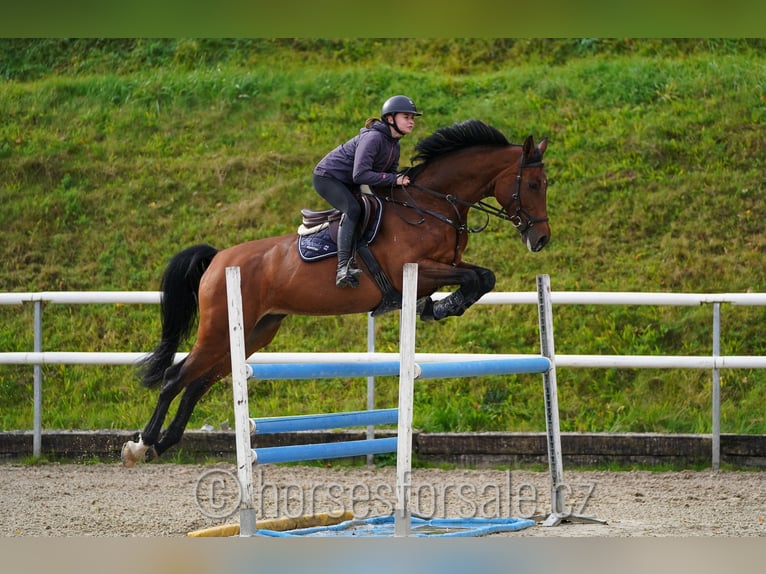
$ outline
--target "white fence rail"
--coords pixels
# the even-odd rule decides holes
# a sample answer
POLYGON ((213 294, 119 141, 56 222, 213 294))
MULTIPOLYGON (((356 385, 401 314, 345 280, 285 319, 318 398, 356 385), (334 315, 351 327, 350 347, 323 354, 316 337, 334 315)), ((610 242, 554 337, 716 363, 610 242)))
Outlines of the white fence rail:
MULTIPOLYGON (((610 292, 574 292, 552 291, 551 302, 555 305, 609 305, 698 306, 709 303, 713 306, 712 321, 711 354, 703 356, 625 355, 577 355, 557 354, 555 358, 558 367, 583 368, 615 368, 704 369, 711 370, 713 379, 712 406, 712 467, 718 468, 720 461, 720 369, 766 369, 766 356, 720 356, 720 306, 724 303, 736 306, 766 306, 766 293, 723 293, 717 294, 610 292)), ((117 352, 63 352, 42 350, 42 315, 43 303, 56 304, 160 304, 162 295, 156 291, 136 292, 124 291, 102 292, 68 292, 0 293, 0 305, 13 305, 34 304, 34 349, 30 352, 0 352, 0 364, 34 365, 34 382, 33 457, 39 457, 41 449, 42 411, 42 365, 52 364, 133 365, 147 353, 117 352)), ((336 353, 259 353, 247 360, 252 362, 267 363, 338 361, 336 353)), ((537 304, 537 292, 498 292, 485 295, 477 303, 492 305, 523 304, 537 304)), ((368 321, 368 352, 357 354, 367 359, 374 350, 374 321, 371 317, 368 321)), ((445 360, 445 355, 418 353, 418 360, 445 360)), ((465 360, 465 355, 451 353, 452 360, 465 360)), ((343 353, 344 360, 353 360, 354 353, 343 353)), ((437 293, 434 299, 445 297, 447 293, 437 293)), ((372 402, 370 393, 368 389, 368 403, 372 402)), ((177 361, 186 354, 178 353, 177 361)), ((504 355, 491 355, 498 359, 504 355)), ((387 355, 379 352, 381 359, 387 355)))

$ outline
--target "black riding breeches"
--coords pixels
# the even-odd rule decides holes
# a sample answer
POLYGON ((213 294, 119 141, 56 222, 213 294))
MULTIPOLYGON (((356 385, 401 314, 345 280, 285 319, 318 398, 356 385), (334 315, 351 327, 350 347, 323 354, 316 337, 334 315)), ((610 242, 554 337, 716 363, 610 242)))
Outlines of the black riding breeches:
POLYGON ((313 175, 313 184, 319 195, 327 201, 330 205, 344 213, 351 224, 352 229, 356 227, 362 213, 360 204, 346 184, 334 178, 330 177, 313 175))

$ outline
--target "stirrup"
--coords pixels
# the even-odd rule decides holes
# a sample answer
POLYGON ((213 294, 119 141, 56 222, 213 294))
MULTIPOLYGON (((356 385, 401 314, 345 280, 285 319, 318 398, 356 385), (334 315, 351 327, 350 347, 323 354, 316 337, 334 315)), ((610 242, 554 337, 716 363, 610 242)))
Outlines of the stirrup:
POLYGON ((355 267, 352 258, 348 261, 338 265, 336 273, 336 286, 341 287, 351 287, 353 288, 358 287, 359 283, 358 279, 362 274, 362 270, 355 267))

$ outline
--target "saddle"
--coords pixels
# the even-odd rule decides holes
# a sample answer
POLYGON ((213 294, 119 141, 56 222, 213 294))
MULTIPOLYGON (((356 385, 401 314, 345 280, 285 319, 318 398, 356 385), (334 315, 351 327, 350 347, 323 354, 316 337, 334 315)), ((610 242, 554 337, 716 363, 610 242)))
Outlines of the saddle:
MULTIPOLYGON (((334 208, 318 211, 307 209, 301 209, 302 222, 297 231, 299 237, 298 244, 298 249, 301 259, 307 262, 313 262, 337 255, 337 234, 342 212, 334 208)), ((381 199, 370 193, 360 194, 362 206, 362 216, 358 229, 358 246, 369 245, 374 241, 382 221, 383 207, 381 199)))

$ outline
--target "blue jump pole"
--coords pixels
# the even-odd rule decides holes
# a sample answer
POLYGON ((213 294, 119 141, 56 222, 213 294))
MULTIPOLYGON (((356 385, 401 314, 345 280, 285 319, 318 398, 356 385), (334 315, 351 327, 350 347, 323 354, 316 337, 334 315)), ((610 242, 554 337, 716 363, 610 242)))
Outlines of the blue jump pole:
POLYGON ((542 373, 549 370, 551 363, 547 357, 539 356, 518 357, 503 359, 493 359, 469 361, 461 361, 434 363, 418 363, 421 369, 420 379, 496 375, 530 373, 542 373))
MULTIPOLYGON (((297 363, 272 364, 248 363, 250 377, 261 380, 310 379, 355 377, 378 376, 393 376, 398 375, 400 367, 399 361, 377 361, 379 362, 297 363)), ((416 369, 421 370, 417 377, 421 379, 530 373, 544 373, 550 369, 550 360, 543 356, 520 356, 510 358, 463 361, 429 362, 419 362, 416 369)))
POLYGON ((398 437, 386 437, 388 438, 371 439, 330 443, 320 443, 259 448, 253 449, 253 457, 256 464, 270 464, 339 458, 396 452, 398 437))
POLYGON ((255 434, 270 434, 311 430, 322 430, 372 425, 396 424, 398 420, 398 408, 374 410, 292 416, 251 419, 255 434))
POLYGON ((399 361, 378 361, 380 362, 336 363, 296 363, 274 364, 251 363, 247 365, 250 371, 250 377, 259 380, 311 379, 355 377, 380 376, 397 376, 399 372, 399 361))

